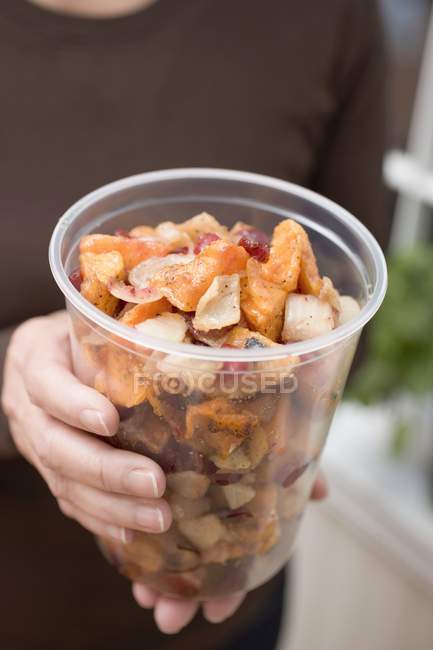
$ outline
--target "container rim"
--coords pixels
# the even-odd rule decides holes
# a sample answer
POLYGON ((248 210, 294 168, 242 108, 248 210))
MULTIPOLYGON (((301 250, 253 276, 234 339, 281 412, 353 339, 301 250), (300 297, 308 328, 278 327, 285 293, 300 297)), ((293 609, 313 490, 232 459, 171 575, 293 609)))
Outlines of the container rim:
POLYGON ((374 237, 362 223, 346 210, 332 201, 311 190, 286 181, 255 173, 224 169, 195 167, 197 168, 181 168, 147 172, 124 178, 105 185, 81 198, 68 209, 60 219, 53 232, 49 247, 49 262, 54 279, 67 300, 83 315, 104 330, 133 344, 169 354, 210 361, 245 361, 256 362, 281 359, 288 357, 315 353, 345 340, 360 331, 375 315, 384 299, 387 287, 387 270, 386 263, 382 250, 374 237), (88 302, 72 285, 64 268, 61 256, 63 240, 70 226, 82 211, 104 198, 130 188, 153 182, 184 179, 197 180, 223 180, 258 184, 268 188, 286 192, 313 203, 331 212, 333 217, 350 229, 355 236, 365 244, 370 252, 376 274, 377 281, 365 304, 355 318, 326 335, 301 342, 286 344, 278 347, 249 350, 239 350, 228 348, 213 348, 185 343, 174 343, 146 335, 137 330, 122 324, 102 312, 88 302))

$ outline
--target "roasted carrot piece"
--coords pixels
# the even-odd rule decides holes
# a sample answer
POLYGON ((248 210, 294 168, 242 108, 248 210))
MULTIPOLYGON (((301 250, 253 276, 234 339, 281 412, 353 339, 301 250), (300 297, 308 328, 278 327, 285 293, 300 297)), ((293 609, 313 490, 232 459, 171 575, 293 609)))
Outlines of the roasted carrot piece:
POLYGON ((296 290, 300 272, 303 247, 303 240, 305 232, 301 226, 290 218, 277 225, 274 230, 268 262, 262 264, 262 278, 273 283, 288 292, 296 290))
POLYGON ((302 242, 302 250, 298 289, 301 293, 313 295, 317 297, 320 295, 323 284, 318 268, 316 259, 307 233, 303 229, 302 242))
POLYGON ((241 286, 241 308, 247 320, 250 327, 266 337, 274 341, 278 340, 280 336, 283 324, 284 310, 286 298, 286 291, 276 284, 263 278, 263 266, 256 260, 252 258, 247 262, 247 277, 242 279, 241 286))
POLYGON ((82 237, 80 245, 80 252, 103 253, 117 251, 122 255, 127 272, 141 262, 152 257, 165 255, 168 251, 166 244, 160 240, 155 238, 143 239, 119 236, 115 236, 102 234, 93 234, 82 237))
POLYGON ((161 298, 161 299, 150 303, 138 304, 126 311, 120 316, 119 321, 124 324, 132 327, 148 319, 156 316, 171 309, 171 305, 166 298, 161 298))
POLYGON ((184 265, 173 265, 165 268, 158 272, 152 280, 151 284, 175 306, 180 309, 187 312, 194 311, 201 297, 209 287, 216 276, 221 275, 230 275, 244 270, 249 258, 248 254, 243 248, 229 242, 219 240, 207 246, 191 263, 184 265))

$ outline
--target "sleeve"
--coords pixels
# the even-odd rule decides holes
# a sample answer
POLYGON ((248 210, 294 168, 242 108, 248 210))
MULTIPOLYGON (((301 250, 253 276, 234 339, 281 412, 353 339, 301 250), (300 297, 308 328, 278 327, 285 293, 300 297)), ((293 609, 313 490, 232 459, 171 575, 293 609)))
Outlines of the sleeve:
POLYGON ((340 36, 340 44, 337 48, 332 77, 333 88, 337 101, 337 109, 318 159, 317 167, 313 180, 313 189, 329 197, 347 209, 361 220, 375 235, 382 247, 386 247, 390 231, 391 219, 388 198, 382 179, 382 166, 386 143, 386 80, 387 68, 384 37, 379 9, 376 0, 351 0, 345 4, 345 14, 340 36))
MULTIPOLYGON (((0 460, 17 454, 17 452, 9 432, 9 429, 7 419, 0 406, 0 460)), ((1 392, 3 380, 4 366, 7 348, 11 337, 15 328, 13 327, 0 330, 0 392, 1 392)))

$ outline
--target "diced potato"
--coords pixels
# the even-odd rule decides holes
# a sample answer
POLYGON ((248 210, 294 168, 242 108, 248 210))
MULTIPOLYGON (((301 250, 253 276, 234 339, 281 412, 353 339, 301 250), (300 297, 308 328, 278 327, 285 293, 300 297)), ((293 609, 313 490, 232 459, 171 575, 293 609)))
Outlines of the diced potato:
POLYGON ((172 491, 187 499, 199 499, 204 497, 210 484, 209 478, 202 474, 190 471, 171 473, 167 475, 167 485, 172 491))
POLYGON ((141 333, 158 338, 175 342, 183 342, 185 338, 187 330, 187 325, 185 320, 180 314, 165 312, 160 315, 146 320, 136 325, 136 327, 141 333))
POLYGON ((200 236, 200 235, 208 233, 217 233, 222 239, 227 237, 228 233, 227 228, 221 225, 215 217, 205 212, 203 212, 178 225, 180 229, 188 234, 195 243, 200 236))
POLYGON ((80 244, 80 253, 92 252, 96 254, 116 251, 121 254, 126 268, 128 271, 144 260, 154 256, 163 256, 168 252, 167 245, 159 238, 154 237, 142 238, 135 238, 111 235, 99 234, 93 234, 82 237, 80 244))
POLYGON ((258 421, 257 416, 243 409, 222 397, 206 401, 199 404, 193 404, 188 406, 186 418, 186 439, 193 442, 196 447, 205 453, 212 453, 225 458, 241 445, 258 421))
POLYGON ((123 312, 119 319, 119 321, 128 326, 133 327, 145 321, 171 309, 171 306, 165 297, 159 300, 151 303, 139 304, 123 312))
POLYGON ((360 307, 358 303, 355 299, 350 296, 341 296, 340 301, 341 309, 339 317, 339 325, 345 324, 354 318, 358 315, 360 311, 360 307))
POLYGON ((82 295, 92 304, 105 313, 112 315, 116 312, 119 302, 117 298, 111 295, 107 285, 111 280, 116 279, 122 280, 125 275, 125 269, 122 256, 115 251, 100 254, 90 253, 82 253, 80 256, 80 268, 83 279, 80 290, 82 295))
POLYGON ((269 339, 275 341, 279 339, 283 323, 285 300, 286 302, 286 291, 274 283, 263 277, 263 266, 256 260, 252 258, 247 262, 247 277, 242 279, 241 288, 241 307, 250 327, 263 335, 269 339))
POLYGON ((195 310, 200 299, 207 290, 215 277, 224 274, 229 275, 243 271, 249 257, 247 252, 242 248, 231 243, 218 240, 202 250, 191 263, 184 265, 177 264, 166 268, 156 273, 151 284, 176 307, 183 311, 189 312, 195 310))
POLYGON ((243 543, 230 543, 224 540, 221 540, 214 545, 201 553, 201 559, 204 564, 224 564, 229 561, 244 557, 253 554, 253 550, 249 548, 243 543))
POLYGON ((277 518, 268 521, 261 534, 261 538, 258 549, 258 553, 262 555, 266 553, 278 542, 280 535, 280 530, 277 518))
POLYGON ((217 374, 223 367, 223 363, 221 362, 189 358, 175 355, 167 355, 157 362, 157 371, 163 375, 164 382, 167 386, 172 380, 176 380, 179 386, 184 386, 187 393, 191 394, 193 391, 198 390, 211 396, 214 393, 217 374))
POLYGON ((115 314, 118 308, 119 302, 118 298, 112 295, 104 284, 95 278, 89 279, 83 281, 80 290, 82 296, 101 311, 111 316, 115 314))
POLYGON ((216 329, 220 330, 225 327, 238 323, 240 318, 240 277, 237 273, 230 275, 215 276, 210 286, 201 297, 197 305, 193 325, 196 329, 206 332, 216 329))
POLYGON ((321 336, 326 334, 333 330, 334 326, 334 319, 332 309, 329 303, 320 300, 314 296, 297 294, 288 294, 286 305, 285 320, 282 335, 283 341, 288 342, 301 341, 321 336))
POLYGON ((178 522, 178 526, 181 533, 197 548, 203 551, 210 548, 220 540, 224 534, 224 526, 216 515, 209 514, 197 519, 189 520, 183 520, 178 522))
POLYGON ((269 451, 269 443, 268 438, 264 430, 260 427, 256 427, 253 433, 249 438, 247 444, 248 455, 251 462, 252 469, 253 468, 257 467, 269 451))
POLYGON ((299 284, 298 286, 300 293, 313 295, 319 297, 322 287, 322 280, 317 266, 317 262, 307 233, 302 228, 302 248, 299 280, 299 284))
POLYGON ((179 227, 179 225, 169 221, 160 223, 155 229, 155 232, 167 245, 170 251, 186 247, 186 248, 191 249, 193 243, 189 235, 179 227))
POLYGON ((174 521, 179 521, 183 519, 194 519, 208 513, 210 509, 210 502, 208 498, 198 498, 196 499, 186 498, 177 493, 173 493, 168 498, 168 502, 171 508, 174 521))
POLYGON ((301 260, 304 247, 305 235, 304 229, 296 222, 290 219, 288 219, 278 224, 274 230, 269 258, 267 262, 261 266, 262 277, 266 280, 277 285, 286 292, 290 292, 295 291, 297 287, 301 269, 301 260))
POLYGON ((249 458, 241 446, 234 451, 227 457, 217 456, 212 456, 211 459, 218 468, 227 472, 242 472, 251 469, 251 462, 249 458))
POLYGON ((255 495, 255 491, 252 487, 239 482, 227 485, 222 487, 223 492, 229 507, 233 510, 237 509, 251 501, 255 495))
POLYGON ((83 280, 90 278, 95 278, 105 285, 107 285, 111 279, 123 279, 125 276, 125 267, 121 254, 115 251, 100 254, 90 253, 82 253, 80 256, 80 268, 83 280))
POLYGON ((277 488, 273 483, 269 483, 257 488, 255 498, 249 503, 249 510, 255 514, 260 519, 266 516, 272 518, 277 517, 277 509, 278 493, 277 488))
POLYGON ((228 334, 225 340, 225 344, 231 347, 242 349, 250 349, 271 347, 277 345, 274 341, 264 336, 258 332, 252 331, 246 327, 236 326, 228 334))
POLYGON ((191 571, 200 566, 201 563, 200 554, 190 549, 177 548, 170 552, 165 554, 164 559, 164 570, 179 572, 191 571))
MULTIPOLYGON (((322 283, 322 287, 318 296, 321 301, 324 301, 329 303, 333 310, 335 315, 338 317, 341 311, 341 307, 340 296, 338 292, 334 287, 332 281, 327 277, 323 277, 322 283)), ((333 319, 338 321, 338 318, 333 319)))

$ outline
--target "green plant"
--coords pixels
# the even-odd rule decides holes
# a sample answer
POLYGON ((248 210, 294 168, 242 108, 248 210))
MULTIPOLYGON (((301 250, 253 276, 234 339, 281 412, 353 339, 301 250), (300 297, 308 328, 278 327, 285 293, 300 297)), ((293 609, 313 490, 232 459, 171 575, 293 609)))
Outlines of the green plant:
POLYGON ((389 398, 405 391, 419 396, 433 390, 433 247, 423 246, 395 255, 389 262, 389 289, 382 308, 379 312, 369 333, 368 356, 354 378, 349 395, 365 403, 370 403, 389 398))

